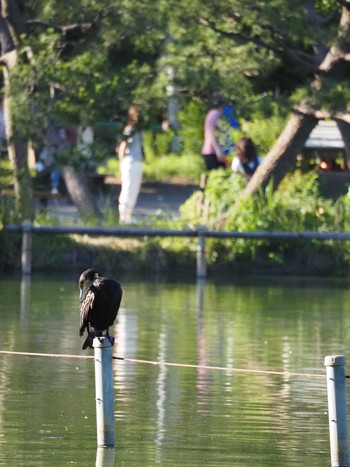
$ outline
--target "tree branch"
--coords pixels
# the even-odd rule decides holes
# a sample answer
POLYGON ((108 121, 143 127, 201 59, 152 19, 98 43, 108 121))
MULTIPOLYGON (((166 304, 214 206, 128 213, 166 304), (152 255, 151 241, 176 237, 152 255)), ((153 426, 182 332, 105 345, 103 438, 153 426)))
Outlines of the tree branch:
POLYGON ((46 29, 50 28, 59 33, 63 35, 68 34, 66 33, 72 32, 79 31, 84 33, 85 32, 92 28, 95 23, 93 22, 75 23, 68 25, 64 25, 64 26, 36 19, 32 20, 27 20, 27 24, 31 26, 40 26, 46 29))
MULTIPOLYGON (((336 64, 342 61, 349 61, 349 56, 350 52, 347 50, 345 50, 341 47, 344 43, 344 38, 346 39, 350 29, 350 9, 343 8, 339 23, 337 38, 329 49, 329 50, 323 61, 319 67, 322 72, 330 73, 336 64)), ((350 0, 345 0, 348 5, 350 6, 350 0)))
POLYGON ((0 45, 1 55, 5 54, 15 49, 17 47, 16 46, 13 40, 7 23, 4 18, 0 17, 0 45))
POLYGON ((274 36, 274 43, 267 43, 260 38, 253 36, 246 36, 237 31, 226 31, 218 27, 215 22, 211 21, 201 16, 198 20, 199 24, 203 26, 208 27, 213 31, 221 35, 222 37, 238 39, 241 43, 253 43, 259 48, 274 52, 277 55, 287 55, 295 62, 312 72, 317 72, 318 67, 313 57, 305 52, 294 50, 290 48, 286 45, 286 41, 282 34, 275 30, 269 25, 261 25, 259 26, 268 31, 271 36, 274 36))
POLYGON ((79 23, 74 23, 66 25, 59 25, 51 22, 43 21, 39 19, 28 20, 27 24, 31 26, 37 26, 45 28, 51 28, 55 31, 63 35, 65 35, 74 32, 78 32, 85 33, 90 30, 103 18, 107 16, 114 7, 113 5, 109 5, 98 12, 90 19, 86 21, 79 23))

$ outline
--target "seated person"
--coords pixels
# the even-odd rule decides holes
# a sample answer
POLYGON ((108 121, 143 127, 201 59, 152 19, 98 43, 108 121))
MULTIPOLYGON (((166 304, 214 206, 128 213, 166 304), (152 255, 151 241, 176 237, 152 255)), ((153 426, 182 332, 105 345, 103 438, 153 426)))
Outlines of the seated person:
POLYGON ((233 172, 240 173, 245 176, 248 181, 254 173, 256 169, 262 161, 261 157, 257 155, 256 147, 251 139, 247 137, 242 137, 237 141, 236 146, 236 157, 233 158, 231 167, 233 172))

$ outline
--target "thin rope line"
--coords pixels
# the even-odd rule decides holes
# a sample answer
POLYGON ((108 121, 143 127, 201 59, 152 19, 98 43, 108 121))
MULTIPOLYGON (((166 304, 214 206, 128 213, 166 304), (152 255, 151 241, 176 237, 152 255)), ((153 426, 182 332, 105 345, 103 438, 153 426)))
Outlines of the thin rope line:
POLYGON ((168 366, 190 368, 200 369, 215 370, 230 372, 252 373, 257 374, 266 374, 286 376, 295 376, 313 378, 325 378, 327 375, 315 374, 308 374, 292 372, 284 372, 264 370, 255 370, 249 369, 233 368, 214 366, 203 365, 187 364, 164 362, 152 361, 136 359, 128 358, 116 357, 112 357, 112 358, 129 362, 142 363, 148 364, 168 366))
POLYGON ((61 354, 39 353, 30 352, 8 351, 0 350, 0 354, 16 355, 27 356, 41 357, 60 358, 66 358, 87 359, 94 359, 94 356, 86 355, 77 355, 61 354))
MULTIPOLYGON (((153 361, 147 360, 128 358, 113 356, 112 358, 117 360, 134 363, 138 363, 156 365, 198 369, 213 370, 232 372, 259 374, 270 375, 277 375, 291 377, 323 378, 327 376, 323 374, 308 374, 293 372, 286 372, 263 370, 244 369, 238 368, 232 368, 216 366, 201 365, 166 362, 153 361)), ((61 358, 86 359, 94 359, 94 356, 86 355, 55 354, 26 352, 8 351, 0 350, 0 354, 30 356, 40 357, 61 358)))

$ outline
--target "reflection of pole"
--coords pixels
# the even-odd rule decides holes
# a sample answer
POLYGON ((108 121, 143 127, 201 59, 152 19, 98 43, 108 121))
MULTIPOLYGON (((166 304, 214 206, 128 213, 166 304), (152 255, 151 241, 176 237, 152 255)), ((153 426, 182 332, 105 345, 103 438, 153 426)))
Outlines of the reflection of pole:
POLYGON ((28 314, 30 302, 31 280, 31 276, 26 275, 22 277, 21 281, 20 298, 20 312, 21 318, 25 317, 28 314))
MULTIPOLYGON (((164 423, 166 410, 167 406, 166 401, 166 384, 167 366, 163 365, 160 365, 159 370, 159 374, 157 380, 157 401, 156 405, 157 411, 157 423, 156 450, 156 463, 161 465, 161 455, 162 451, 161 448, 163 441, 165 432, 164 423)), ((159 343, 158 362, 166 362, 167 338, 166 332, 162 330, 159 335, 159 343)))
POLYGON ((340 466, 345 467, 350 467, 348 444, 348 435, 347 412, 346 394, 345 359, 344 355, 338 355, 334 356, 325 356, 325 362, 327 377, 328 407, 330 437, 331 459, 331 463, 332 467, 340 466))
POLYGON ((97 448, 96 457, 96 462, 95 467, 114 467, 115 463, 115 449, 111 449, 97 448))
POLYGON ((114 421, 114 392, 113 383, 112 360, 112 347, 111 343, 107 337, 96 337, 93 342, 95 358, 95 378, 96 400, 97 441, 98 447, 115 447, 114 421))
POLYGON ((197 290, 196 299, 196 304, 198 316, 201 317, 204 311, 204 299, 205 283, 205 279, 198 279, 196 285, 196 292, 197 290))
POLYGON ((31 230, 32 226, 31 222, 23 222, 22 227, 22 250, 21 257, 22 275, 31 275, 31 267, 32 245, 32 235, 31 230))
POLYGON ((205 236, 203 233, 208 229, 204 226, 198 226, 197 231, 198 235, 197 252, 197 279, 202 279, 206 277, 206 268, 205 247, 205 236))

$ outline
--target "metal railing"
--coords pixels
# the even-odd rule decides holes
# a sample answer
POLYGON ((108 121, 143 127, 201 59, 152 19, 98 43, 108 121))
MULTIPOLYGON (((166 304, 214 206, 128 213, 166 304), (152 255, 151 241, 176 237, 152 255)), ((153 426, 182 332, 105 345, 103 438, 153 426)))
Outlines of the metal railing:
POLYGON ((210 230, 203 226, 198 226, 193 229, 160 229, 129 227, 115 227, 111 228, 95 227, 61 226, 36 226, 29 222, 25 222, 22 224, 11 224, 4 226, 0 233, 15 233, 22 234, 22 249, 21 256, 22 274, 31 274, 31 253, 32 235, 44 235, 71 234, 95 236, 107 236, 123 238, 138 237, 178 237, 197 238, 197 279, 206 277, 205 238, 230 239, 253 239, 282 240, 319 240, 321 241, 332 240, 350 241, 350 233, 340 232, 314 232, 310 231, 300 232, 286 232, 280 231, 276 232, 262 231, 230 231, 210 230))

